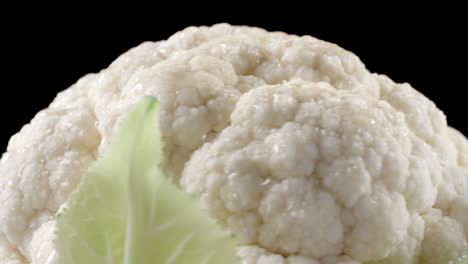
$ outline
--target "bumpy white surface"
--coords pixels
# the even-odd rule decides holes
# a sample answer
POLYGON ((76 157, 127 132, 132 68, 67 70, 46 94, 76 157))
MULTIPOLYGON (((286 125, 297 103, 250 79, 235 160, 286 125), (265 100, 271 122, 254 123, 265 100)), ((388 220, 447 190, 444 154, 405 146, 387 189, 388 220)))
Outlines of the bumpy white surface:
POLYGON ((84 77, 57 97, 49 107, 42 111, 11 140, 0 164, 0 263, 54 263, 52 242, 55 213, 79 182, 81 174, 103 149, 126 110, 143 95, 156 96, 161 105, 161 127, 167 145, 168 167, 186 191, 200 193, 209 212, 240 237, 244 245, 238 250, 244 264, 270 264, 445 263, 467 248, 468 224, 468 142, 464 136, 447 126, 445 116, 432 102, 407 84, 396 84, 384 76, 371 74, 355 55, 336 46, 313 38, 266 32, 261 29, 220 24, 212 27, 188 28, 161 42, 144 43, 121 56, 107 69, 84 77))

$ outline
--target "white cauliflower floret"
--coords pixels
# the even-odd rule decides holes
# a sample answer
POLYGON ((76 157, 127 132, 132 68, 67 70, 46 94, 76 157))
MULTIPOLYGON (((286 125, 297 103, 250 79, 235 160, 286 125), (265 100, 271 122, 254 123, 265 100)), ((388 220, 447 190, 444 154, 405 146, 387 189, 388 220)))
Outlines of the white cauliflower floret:
POLYGON ((467 247, 466 241, 466 237, 463 231, 463 226, 454 219, 447 216, 443 216, 439 209, 432 209, 423 216, 425 222, 425 238, 422 243, 422 247, 421 262, 430 264, 447 263, 451 260, 457 259, 460 255, 460 252, 466 251, 467 247))
POLYGON ((54 249, 54 245, 53 241, 54 237, 54 230, 55 220, 50 220, 43 224, 34 232, 33 237, 28 248, 29 250, 28 254, 30 257, 32 263, 54 263, 56 260, 56 253, 54 249))
POLYGON ((420 138, 408 126, 404 115, 386 102, 373 97, 344 90, 338 90, 327 84, 295 81, 279 85, 258 87, 243 95, 238 102, 231 116, 231 126, 225 129, 218 137, 195 152, 183 172, 181 184, 189 192, 202 193, 203 200, 214 217, 221 219, 247 243, 257 244, 270 251, 285 255, 298 254, 318 259, 343 253, 357 260, 364 262, 392 259, 394 263, 409 263, 420 249, 424 224, 421 217, 435 202, 442 171, 438 155, 430 145, 422 143, 420 138))
POLYGON ((86 96, 86 91, 84 87, 76 86, 59 95, 57 99, 49 108, 38 113, 29 125, 24 126, 20 132, 11 138, 7 152, 3 155, 0 166, 0 201, 2 205, 0 211, 1 235, 9 242, 9 246, 21 252, 26 258, 30 258, 28 247, 35 231, 45 222, 53 218, 57 210, 66 200, 68 195, 77 185, 84 170, 96 157, 96 149, 100 141, 100 135, 94 126, 95 120, 91 106, 86 96))
POLYGON ((1 237, 0 238, 0 263, 11 264, 20 264, 24 263, 24 259, 18 251, 10 247, 7 241, 1 237))
POLYGON ((267 32, 261 29, 222 24, 211 27, 190 27, 161 42, 146 42, 124 54, 100 73, 87 75, 57 97, 47 109, 42 111, 12 139, 0 163, 0 263, 54 263, 53 234, 56 212, 79 183, 81 174, 105 147, 128 108, 145 95, 157 97, 160 107, 160 126, 166 149, 166 167, 186 191, 201 194, 202 201, 212 216, 220 220, 243 241, 238 253, 245 264, 266 264, 444 263, 467 248, 468 222, 468 142, 464 136, 447 126, 445 117, 435 104, 407 84, 396 84, 387 77, 370 73, 355 55, 336 46, 313 38, 267 32))

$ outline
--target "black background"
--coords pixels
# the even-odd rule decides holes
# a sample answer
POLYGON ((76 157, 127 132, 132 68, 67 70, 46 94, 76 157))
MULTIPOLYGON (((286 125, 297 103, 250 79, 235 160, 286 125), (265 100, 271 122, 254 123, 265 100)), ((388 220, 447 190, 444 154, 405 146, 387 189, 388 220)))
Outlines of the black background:
POLYGON ((386 74, 398 82, 408 82, 434 101, 448 117, 449 124, 468 134, 468 128, 464 117, 467 107, 465 92, 467 87, 466 58, 467 42, 465 38, 467 19, 458 13, 464 9, 456 7, 439 7, 429 12, 423 8, 407 11, 405 7, 385 12, 386 6, 376 7, 372 10, 363 9, 358 12, 340 6, 318 9, 296 6, 289 10, 241 9, 234 11, 222 6, 231 2, 220 2, 218 11, 191 12, 190 7, 184 6, 183 10, 191 15, 186 14, 174 7, 169 8, 140 6, 136 9, 113 12, 106 10, 97 13, 80 12, 72 14, 69 10, 46 13, 40 12, 16 12, 10 17, 2 18, 2 91, 0 107, 2 122, 0 129, 0 154, 5 149, 8 139, 33 117, 35 113, 47 106, 58 92, 68 87, 85 74, 103 69, 120 54, 144 41, 165 39, 177 31, 191 25, 209 25, 220 22, 249 25, 301 35, 309 35, 335 43, 357 54, 371 71, 386 74))

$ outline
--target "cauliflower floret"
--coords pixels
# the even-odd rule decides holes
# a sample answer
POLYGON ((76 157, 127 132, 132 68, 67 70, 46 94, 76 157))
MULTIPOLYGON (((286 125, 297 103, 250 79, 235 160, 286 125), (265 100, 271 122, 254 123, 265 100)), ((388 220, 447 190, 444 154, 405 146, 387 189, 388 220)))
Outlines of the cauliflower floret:
POLYGON ((54 249, 53 238, 54 240, 54 230, 55 220, 50 220, 43 224, 34 232, 33 237, 28 248, 29 252, 28 254, 31 258, 31 263, 55 263, 56 259, 56 253, 54 249))
MULTIPOLYGON (((286 258, 280 255, 268 253, 265 249, 260 248, 256 246, 243 246, 239 248, 238 252, 242 259, 242 264, 262 264, 260 263, 269 264, 319 264, 319 262, 313 259, 303 256, 295 256, 293 255, 286 258)), ((353 264, 351 263, 347 263, 339 262, 342 264, 353 264)), ((338 264, 338 262, 334 262, 334 264, 338 264)))
POLYGON ((144 43, 122 55, 105 70, 84 77, 57 97, 48 108, 42 111, 12 139, 0 163, 0 262, 12 264, 31 263, 54 263, 53 234, 56 212, 77 185, 83 172, 105 148, 127 110, 144 95, 156 96, 160 104, 160 126, 166 149, 166 168, 186 191, 201 194, 202 201, 213 217, 219 219, 243 240, 239 252, 243 263, 317 264, 396 263, 413 263, 444 260, 457 254, 467 246, 468 226, 468 142, 464 136, 447 126, 445 116, 432 102, 407 84, 396 84, 387 77, 370 73, 355 55, 337 46, 308 36, 300 37, 278 32, 271 33, 261 29, 220 24, 210 27, 190 27, 172 36, 166 41, 144 43), (447 246, 435 249, 436 241, 445 241, 447 246))
POLYGON ((77 185, 83 172, 96 157, 96 149, 100 141, 100 135, 95 128, 95 118, 86 94, 86 87, 79 84, 59 95, 55 101, 49 108, 38 113, 31 123, 23 127, 19 133, 12 137, 9 143, 8 150, 3 156, 0 163, 0 202, 2 206, 0 210, 0 236, 9 242, 9 246, 21 252, 28 259, 30 259, 28 246, 33 238, 34 232, 44 223, 53 218, 56 211, 66 200, 69 194, 77 185))
POLYGON ((0 238, 0 263, 9 264, 20 264, 24 263, 24 259, 23 257, 17 250, 13 249, 9 246, 7 241, 1 237, 0 238))
POLYGON ((330 84, 293 81, 279 85, 258 87, 241 96, 231 116, 231 124, 218 137, 195 152, 183 171, 181 183, 187 192, 202 193, 202 199, 214 217, 221 219, 246 243, 257 244, 270 251, 285 255, 298 254, 318 259, 330 256, 338 256, 343 253, 361 262, 410 263, 419 252, 423 238, 424 224, 421 216, 434 205, 443 170, 437 154, 431 145, 424 144, 408 125, 405 116, 385 101, 351 91, 334 89, 330 84))
POLYGON ((447 216, 443 216, 439 209, 432 209, 423 216, 425 222, 425 239, 423 240, 422 247, 421 262, 431 264, 448 263, 460 256, 460 252, 466 251, 467 248, 466 237, 463 231, 463 226, 454 219, 447 216))

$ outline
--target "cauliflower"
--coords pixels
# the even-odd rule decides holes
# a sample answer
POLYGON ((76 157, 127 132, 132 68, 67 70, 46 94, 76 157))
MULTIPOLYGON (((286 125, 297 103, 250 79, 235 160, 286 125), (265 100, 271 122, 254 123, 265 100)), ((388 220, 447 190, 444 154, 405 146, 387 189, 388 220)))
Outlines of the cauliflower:
POLYGON ((59 94, 48 108, 40 112, 11 139, 0 164, 0 263, 54 263, 53 232, 56 212, 79 183, 81 175, 103 150, 128 108, 145 95, 156 96, 160 105, 160 127, 166 146, 166 168, 185 191, 200 194, 202 202, 212 217, 218 219, 243 241, 238 253, 244 264, 288 264, 427 263, 442 264, 461 256, 468 247, 468 141, 461 133, 447 126, 445 115, 431 101, 407 84, 397 84, 385 76, 370 73, 355 55, 337 46, 308 36, 300 37, 279 32, 270 33, 261 29, 220 24, 210 27, 190 27, 172 36, 166 41, 144 43, 124 54, 102 72, 85 76, 70 88, 59 94))

